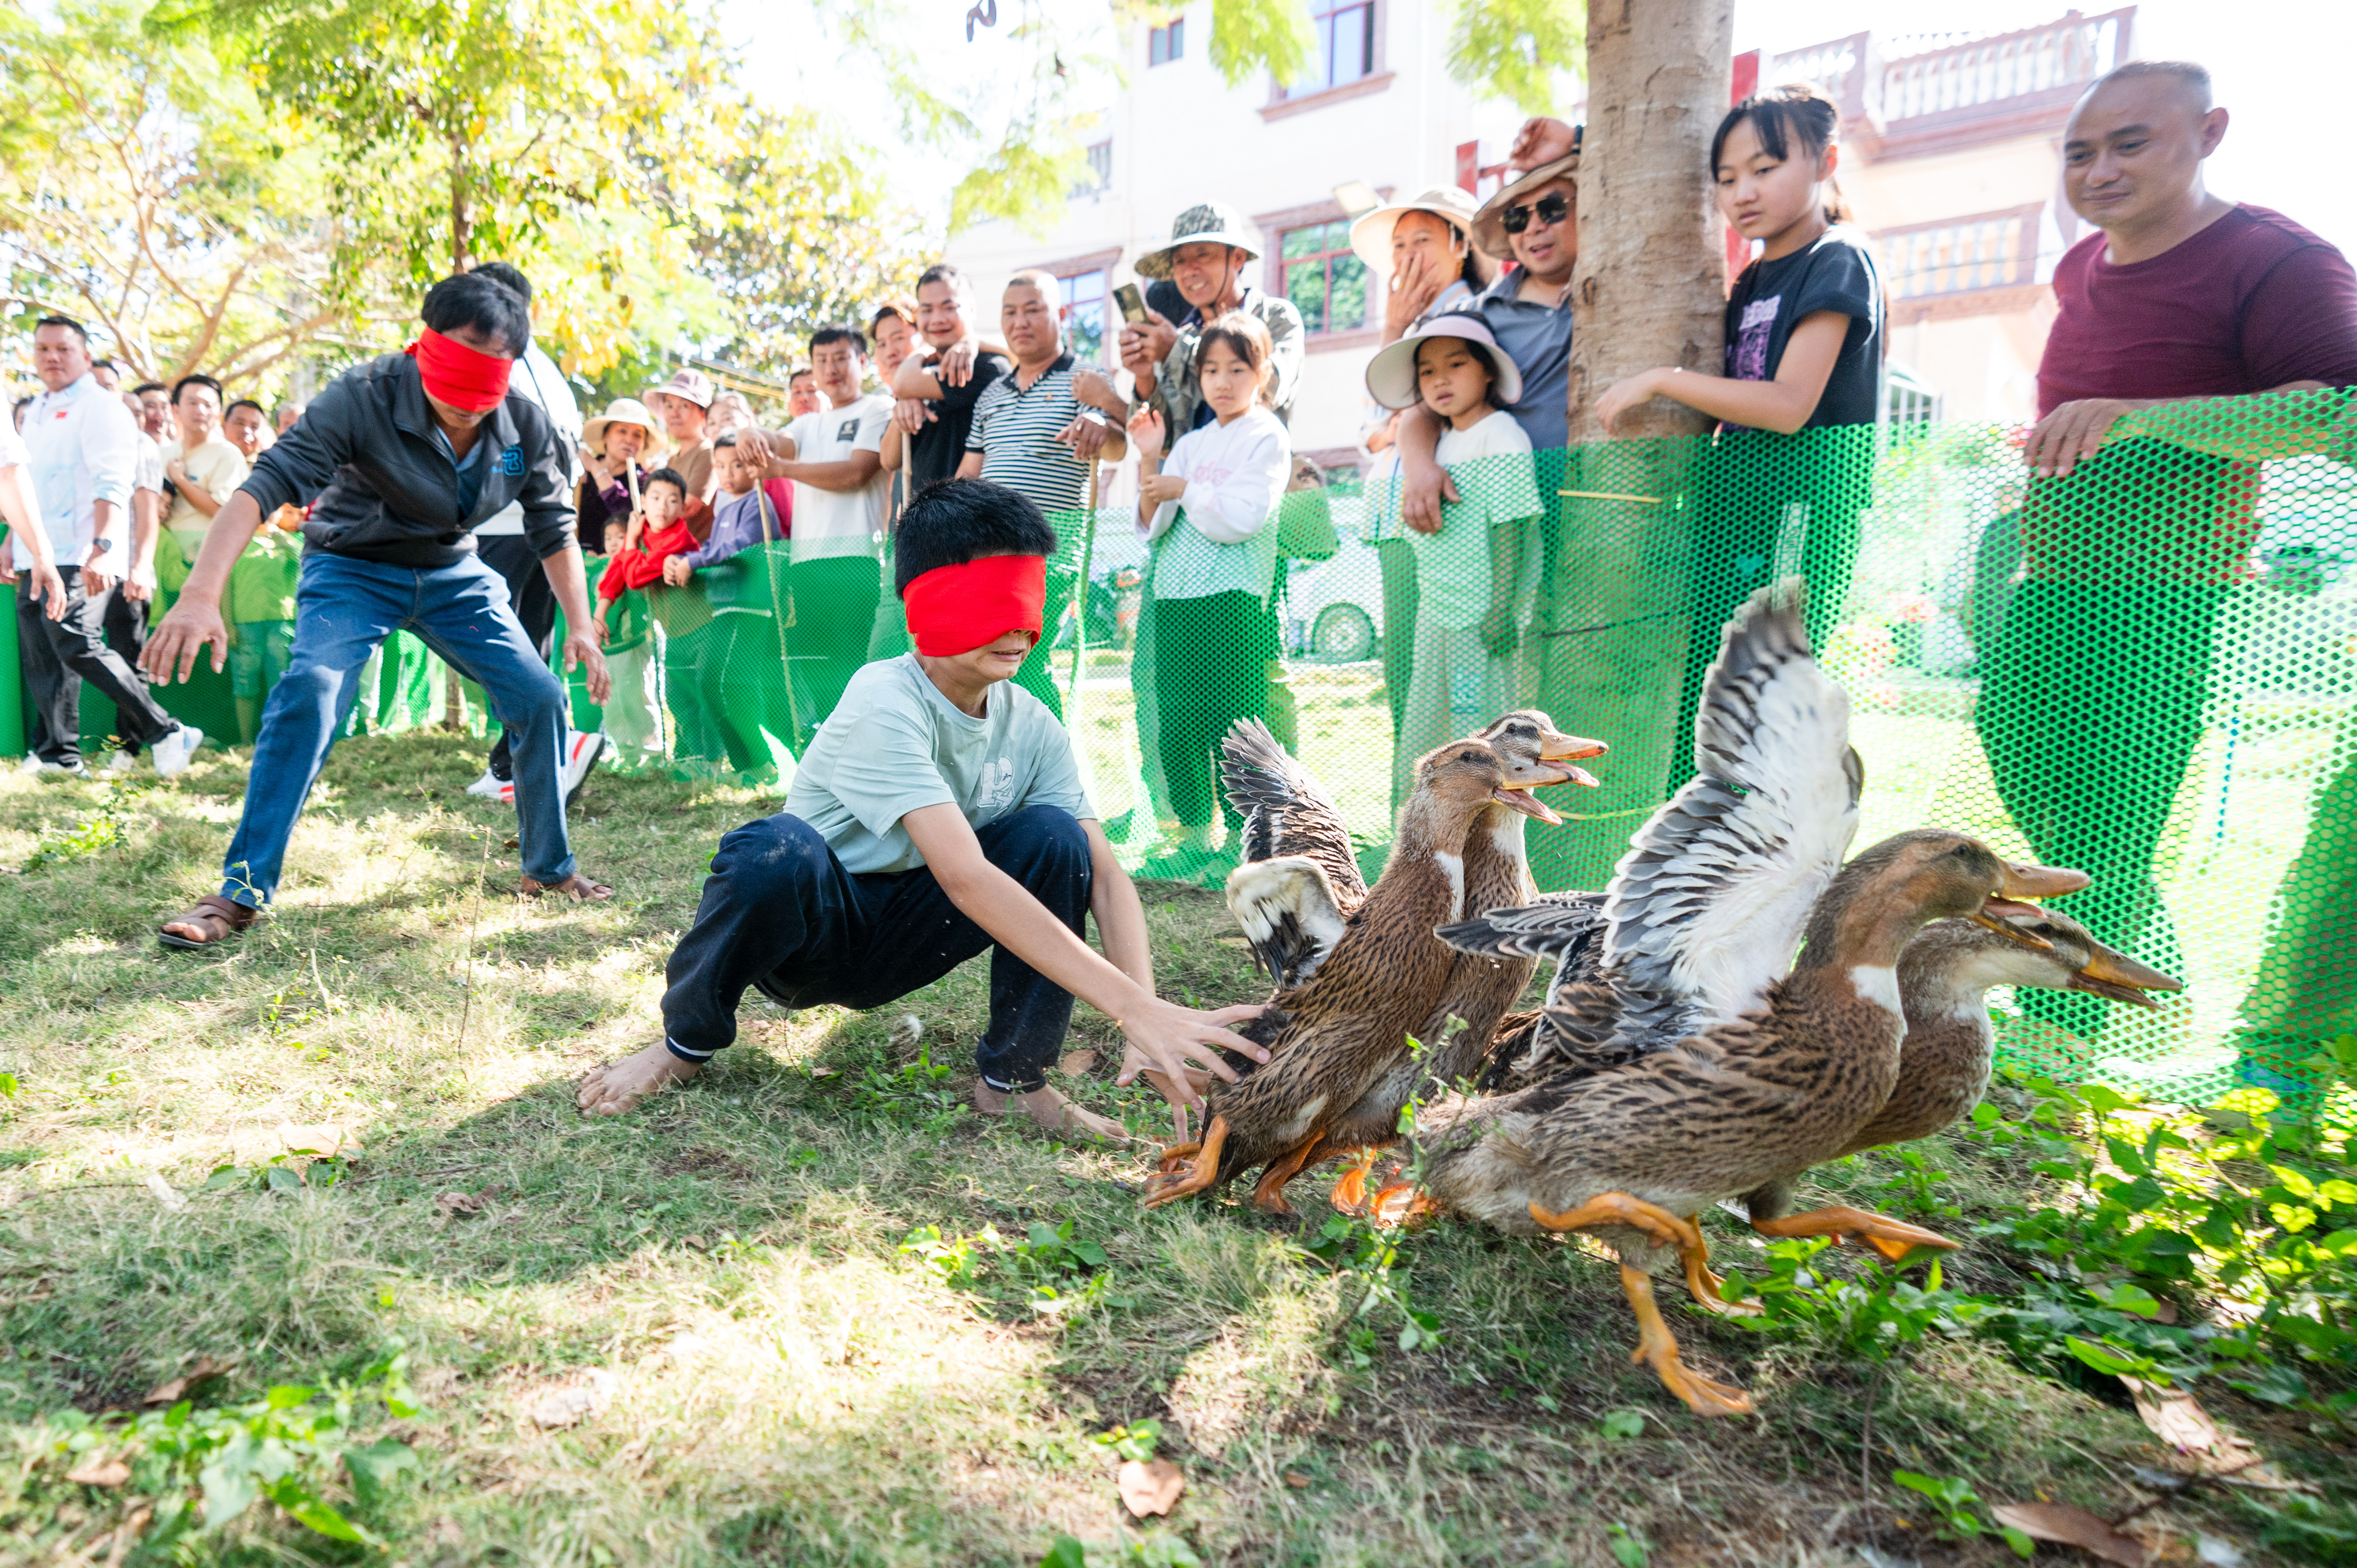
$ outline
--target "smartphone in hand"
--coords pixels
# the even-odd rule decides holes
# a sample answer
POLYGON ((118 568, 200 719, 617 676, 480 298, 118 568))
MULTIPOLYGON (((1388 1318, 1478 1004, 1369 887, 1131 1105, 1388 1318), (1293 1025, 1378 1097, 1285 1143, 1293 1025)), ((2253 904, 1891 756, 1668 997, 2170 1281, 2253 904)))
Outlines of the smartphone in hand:
POLYGON ((1131 325, 1142 324, 1146 320, 1148 313, 1142 293, 1135 283, 1117 285, 1113 293, 1125 323, 1131 325))

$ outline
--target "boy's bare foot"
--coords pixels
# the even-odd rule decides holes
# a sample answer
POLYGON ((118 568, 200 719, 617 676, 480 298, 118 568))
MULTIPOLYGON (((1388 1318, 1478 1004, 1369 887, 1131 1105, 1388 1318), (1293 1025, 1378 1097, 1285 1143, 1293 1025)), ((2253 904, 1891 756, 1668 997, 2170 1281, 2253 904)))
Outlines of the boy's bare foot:
POLYGON ((974 1092, 975 1108, 985 1115, 1004 1118, 1025 1113, 1037 1127, 1051 1135, 1077 1142, 1129 1142, 1126 1129, 1119 1122, 1090 1112, 1073 1102, 1053 1087, 1045 1087, 1027 1094, 1011 1095, 977 1081, 974 1092))
POLYGON ((581 1081, 576 1101, 582 1113, 608 1116, 624 1114, 667 1087, 688 1080, 698 1073, 701 1065, 685 1061, 673 1055, 661 1040, 629 1057, 594 1070, 581 1081))

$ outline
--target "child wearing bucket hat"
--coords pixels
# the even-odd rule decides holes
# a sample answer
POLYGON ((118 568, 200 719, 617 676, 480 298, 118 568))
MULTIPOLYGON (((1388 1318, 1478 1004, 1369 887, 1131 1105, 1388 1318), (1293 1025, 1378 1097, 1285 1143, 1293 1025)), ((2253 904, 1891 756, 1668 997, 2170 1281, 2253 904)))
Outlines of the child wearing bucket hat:
POLYGON ((1394 800, 1404 800, 1415 759, 1455 736, 1472 733, 1498 714, 1522 705, 1526 683, 1521 630, 1535 596, 1541 542, 1535 521, 1544 512, 1529 437, 1504 406, 1521 397, 1521 374, 1481 318, 1468 312, 1436 317, 1373 357, 1365 374, 1368 392, 1388 408, 1421 405, 1442 428, 1435 455, 1463 499, 1445 504, 1439 531, 1409 535, 1415 560, 1417 601, 1408 692, 1398 727, 1394 763, 1394 800))

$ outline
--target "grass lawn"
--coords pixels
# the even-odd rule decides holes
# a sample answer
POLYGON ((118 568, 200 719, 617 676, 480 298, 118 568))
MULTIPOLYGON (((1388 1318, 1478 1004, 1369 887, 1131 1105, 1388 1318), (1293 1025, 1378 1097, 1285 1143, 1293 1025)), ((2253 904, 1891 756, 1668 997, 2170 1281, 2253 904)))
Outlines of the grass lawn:
MULTIPOLYGON (((595 909, 519 905, 509 811, 463 796, 480 744, 415 734, 342 746, 297 832, 275 918, 220 956, 159 952, 153 920, 210 888, 243 787, 243 762, 211 753, 174 784, 138 790, 0 774, 0 1563, 143 1563, 116 1528, 140 1506, 121 1488, 61 1486, 40 1442, 56 1412, 127 1409, 203 1356, 231 1369, 191 1395, 229 1405, 278 1384, 324 1385, 402 1346, 419 1413, 367 1428, 410 1443, 421 1465, 354 1516, 390 1542, 390 1558, 312 1533, 267 1503, 184 1550, 219 1563, 1035 1564, 1060 1533, 1089 1542, 1092 1563, 1187 1560, 1140 1551, 1095 1433, 1151 1419, 1189 1489, 1146 1533, 1227 1564, 1850 1563, 1870 1543, 1893 1562, 2009 1563, 1993 1540, 1949 1545, 1893 1468, 1968 1479, 1990 1503, 2046 1498, 2119 1513, 2155 1444, 2120 1394, 2031 1377, 1984 1342, 1931 1343, 1883 1378, 1806 1344, 1706 1320, 1665 1281, 1667 1313, 1696 1363, 1756 1392, 1759 1419, 1706 1424, 1628 1361, 1634 1333, 1610 1266, 1586 1250, 1444 1224, 1407 1239, 1391 1284, 1438 1324, 1438 1344, 1402 1349, 1400 1305, 1300 1251, 1325 1219, 1322 1179, 1297 1184, 1308 1222, 1297 1236, 1230 1204, 1138 1210, 1148 1155, 1057 1146, 963 1109, 986 993, 979 963, 878 1015, 746 1005, 742 1040, 694 1086, 618 1122, 581 1120, 571 1086, 585 1069, 653 1036, 663 964, 720 832, 777 803, 728 787, 599 775, 574 811, 582 865, 621 892, 595 909), (335 1185, 267 1187, 274 1155, 339 1146, 350 1160, 335 1185), (1102 1271, 1027 1237, 1062 1225, 1103 1253, 1102 1271), (565 1389, 590 1409, 568 1425, 534 1419, 565 1389)), ((1146 885, 1165 993, 1210 1004, 1262 995, 1215 895, 1146 885)), ((2204 1395, 2291 1473, 2352 1473, 2299 1419, 2204 1395)), ((1082 1008, 1073 1043, 1107 1053, 1073 1092, 1151 1133, 1160 1101, 1111 1085, 1112 1026, 1082 1008)), ((2249 1517, 2205 1487, 2144 1517, 2190 1562, 2195 1529, 2247 1541, 2249 1517)), ((1931 1149, 1966 1215, 2021 1188, 2017 1176, 1961 1144, 1931 1149)), ((1823 1172, 1825 1194, 1888 1207, 1896 1163, 1867 1158, 1823 1172)), ((1953 1286, 2002 1268, 1970 1244, 1948 1263, 1953 1286)), ((1714 1214, 1721 1257, 1739 1263, 1750 1236, 1714 1214)))

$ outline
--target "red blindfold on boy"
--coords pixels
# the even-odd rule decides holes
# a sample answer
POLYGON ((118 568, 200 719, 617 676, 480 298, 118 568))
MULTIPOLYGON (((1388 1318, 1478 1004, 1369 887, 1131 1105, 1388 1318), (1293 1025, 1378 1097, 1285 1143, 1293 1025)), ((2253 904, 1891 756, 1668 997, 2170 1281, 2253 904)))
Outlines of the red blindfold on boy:
POLYGON ((902 596, 909 626, 918 652, 931 658, 960 655, 988 645, 1011 629, 1028 632, 1036 644, 1043 629, 1046 594, 1045 558, 1037 554, 986 557, 923 573, 909 582, 902 596))
POLYGON ((468 412, 486 413, 499 406, 506 395, 513 359, 482 352, 427 328, 404 352, 416 360, 426 394, 439 402, 468 412))

